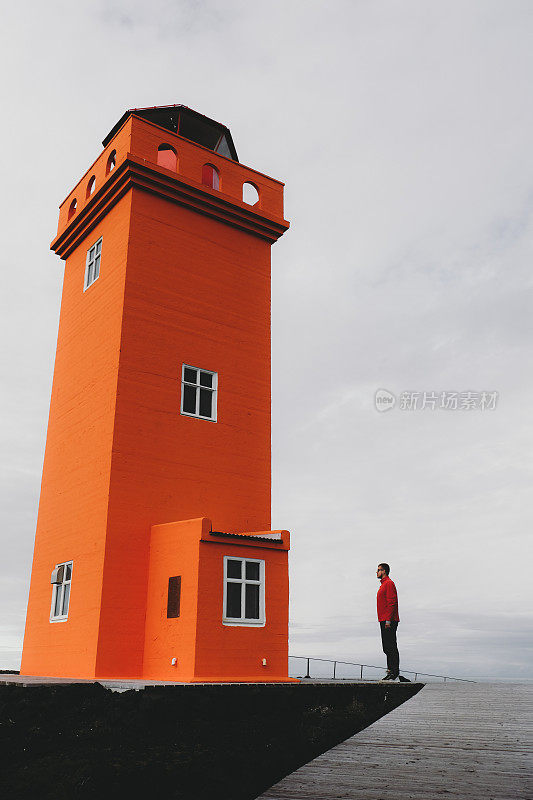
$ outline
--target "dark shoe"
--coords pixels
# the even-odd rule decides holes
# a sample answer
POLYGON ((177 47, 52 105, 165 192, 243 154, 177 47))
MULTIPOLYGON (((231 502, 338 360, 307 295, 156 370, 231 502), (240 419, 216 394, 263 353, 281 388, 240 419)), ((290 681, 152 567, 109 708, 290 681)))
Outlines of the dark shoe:
POLYGON ((388 673, 381 679, 384 681, 395 681, 398 676, 398 674, 388 673))
POLYGON ((411 682, 410 679, 409 679, 404 676, 400 674, 399 676, 398 674, 398 678, 400 682, 411 682))

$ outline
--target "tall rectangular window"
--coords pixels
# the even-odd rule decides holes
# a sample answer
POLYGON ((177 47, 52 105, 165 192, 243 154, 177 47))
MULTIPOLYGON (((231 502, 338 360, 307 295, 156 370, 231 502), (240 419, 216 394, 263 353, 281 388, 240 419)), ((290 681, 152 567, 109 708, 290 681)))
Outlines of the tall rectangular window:
POLYGON ((265 560, 235 558, 228 556, 224 556, 224 585, 223 608, 223 624, 246 625, 265 625, 265 560))
POLYGON ((68 616, 71 585, 72 576, 73 562, 71 561, 56 565, 52 573, 51 580, 53 587, 51 608, 50 615, 50 621, 55 621, 66 620, 68 616))
POLYGON ((176 618, 180 616, 181 585, 181 576, 174 576, 169 578, 168 583, 167 608, 167 618, 176 618))
POLYGON ((217 415, 217 389, 218 377, 217 373, 183 364, 182 373, 181 414, 216 421, 217 415))
POLYGON ((88 289, 97 279, 99 277, 102 245, 102 236, 87 252, 84 285, 84 291, 88 289))

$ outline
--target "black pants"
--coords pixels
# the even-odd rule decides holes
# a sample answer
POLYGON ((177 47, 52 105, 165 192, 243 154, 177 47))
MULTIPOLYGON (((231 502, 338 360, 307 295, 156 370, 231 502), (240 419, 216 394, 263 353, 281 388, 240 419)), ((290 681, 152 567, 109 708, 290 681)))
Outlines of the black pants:
POLYGON ((397 645, 396 632, 397 632, 398 622, 392 620, 390 627, 386 627, 385 622, 380 622, 382 646, 387 659, 387 665, 388 671, 394 675, 399 675, 399 653, 397 645))

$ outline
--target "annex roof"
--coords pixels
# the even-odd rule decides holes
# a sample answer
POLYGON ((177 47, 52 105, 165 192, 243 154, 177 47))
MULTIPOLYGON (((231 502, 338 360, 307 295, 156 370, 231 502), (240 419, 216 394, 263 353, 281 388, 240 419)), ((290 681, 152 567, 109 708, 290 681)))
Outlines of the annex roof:
POLYGON ((242 539, 255 540, 262 540, 282 542, 282 538, 281 531, 273 531, 269 533, 257 534, 235 533, 230 533, 218 531, 211 531, 209 535, 242 539))

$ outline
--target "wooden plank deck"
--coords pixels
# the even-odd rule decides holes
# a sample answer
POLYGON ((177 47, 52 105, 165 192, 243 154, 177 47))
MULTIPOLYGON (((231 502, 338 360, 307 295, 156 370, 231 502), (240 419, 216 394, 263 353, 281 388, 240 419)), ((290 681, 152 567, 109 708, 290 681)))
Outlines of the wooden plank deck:
POLYGON ((532 740, 533 684, 464 684, 447 682, 429 684, 415 697, 365 730, 301 768, 262 794, 260 800, 439 800, 533 800, 533 745, 532 740))

